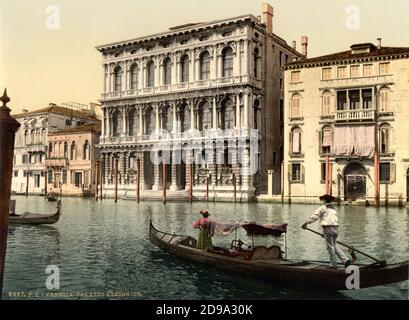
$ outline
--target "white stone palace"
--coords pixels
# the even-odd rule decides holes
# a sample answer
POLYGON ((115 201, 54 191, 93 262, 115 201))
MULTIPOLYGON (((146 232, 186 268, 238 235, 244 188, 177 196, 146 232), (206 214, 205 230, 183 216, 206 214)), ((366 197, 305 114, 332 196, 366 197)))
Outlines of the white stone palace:
MULTIPOLYGON (((105 196, 112 196, 114 191, 114 158, 119 160, 119 196, 135 196, 136 184, 136 158, 141 160, 141 188, 143 196, 153 198, 160 195, 163 187, 162 158, 166 157, 166 187, 171 195, 183 197, 190 188, 189 164, 193 163, 193 192, 195 197, 203 199, 208 182, 211 200, 232 200, 233 184, 233 174, 236 174, 237 198, 241 201, 247 201, 256 193, 267 190, 267 170, 274 170, 279 173, 283 158, 284 104, 283 64, 303 56, 297 52, 295 41, 291 47, 273 33, 273 7, 263 4, 263 18, 248 15, 206 23, 194 23, 172 28, 165 32, 132 40, 97 46, 103 58, 103 88, 102 99, 103 123, 100 144, 103 167, 105 196)), ((306 55, 307 42, 303 41, 303 50, 306 55)))

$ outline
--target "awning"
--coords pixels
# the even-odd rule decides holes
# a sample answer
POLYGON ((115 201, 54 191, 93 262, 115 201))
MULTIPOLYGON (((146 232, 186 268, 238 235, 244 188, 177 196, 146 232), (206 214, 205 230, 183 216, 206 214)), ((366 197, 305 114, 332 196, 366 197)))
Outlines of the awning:
POLYGON ((268 224, 264 225, 255 223, 250 223, 252 224, 247 224, 243 225, 243 227, 247 232, 248 236, 273 236, 278 237, 287 232, 287 224, 268 224))

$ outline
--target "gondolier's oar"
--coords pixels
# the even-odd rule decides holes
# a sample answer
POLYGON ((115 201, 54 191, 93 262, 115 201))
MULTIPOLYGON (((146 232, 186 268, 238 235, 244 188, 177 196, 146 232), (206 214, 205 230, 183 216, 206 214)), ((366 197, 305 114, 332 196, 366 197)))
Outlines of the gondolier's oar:
MULTIPOLYGON (((381 261, 359 250, 358 250, 351 246, 343 243, 339 241, 337 241, 338 244, 343 246, 349 249, 359 253, 375 261, 380 264, 385 265, 386 263, 386 261, 381 261)), ((322 237, 324 237, 324 235, 320 233, 306 227, 305 230, 307 230, 318 235, 322 237)))

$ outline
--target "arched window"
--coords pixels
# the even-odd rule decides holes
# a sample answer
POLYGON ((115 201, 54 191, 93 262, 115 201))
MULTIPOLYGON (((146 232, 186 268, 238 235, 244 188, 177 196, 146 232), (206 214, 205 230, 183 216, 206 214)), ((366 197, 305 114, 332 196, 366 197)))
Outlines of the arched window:
POLYGON ((49 158, 52 158, 53 148, 53 144, 51 143, 49 143, 48 150, 48 154, 49 158))
POLYGON ((222 77, 229 77, 233 76, 233 51, 230 47, 223 49, 223 64, 222 77))
POLYGON ((118 66, 114 69, 114 91, 117 92, 121 92, 122 88, 122 68, 118 66))
POLYGON ((42 145, 43 144, 45 145, 46 144, 46 140, 47 136, 46 129, 42 129, 41 138, 42 145))
POLYGON ((234 119, 235 113, 232 100, 228 99, 222 104, 222 108, 220 109, 219 118, 219 122, 221 125, 221 129, 224 130, 230 129, 234 129, 234 119))
POLYGON ((291 118, 298 118, 302 117, 301 108, 301 95, 297 94, 294 94, 291 100, 291 118))
POLYGON ((171 107, 169 106, 167 106, 162 109, 162 129, 166 130, 169 133, 171 133, 173 129, 173 111, 171 107))
POLYGON ((172 65, 171 60, 169 57, 164 60, 163 67, 164 72, 163 79, 164 85, 170 85, 171 83, 172 69, 172 65))
POLYGON ((178 124, 177 124, 181 132, 185 132, 189 130, 190 128, 190 115, 189 106, 186 104, 182 104, 178 109, 177 116, 177 120, 178 124))
POLYGON ((388 112, 392 111, 390 105, 390 92, 389 88, 382 88, 379 93, 379 99, 380 103, 379 110, 382 112, 388 112))
POLYGON ((136 112, 135 110, 131 110, 128 115, 128 136, 134 136, 136 129, 135 131, 136 125, 136 112))
POLYGON ((253 116, 254 124, 254 129, 261 129, 261 118, 260 105, 260 101, 258 100, 256 100, 254 104, 253 110, 254 112, 254 118, 253 116))
POLYGON ((201 55, 200 60, 200 80, 209 80, 210 78, 210 55, 208 51, 206 51, 201 55))
POLYGON ((388 124, 384 124, 380 126, 380 135, 379 140, 380 144, 379 149, 381 154, 387 154, 391 153, 391 146, 392 130, 390 125, 388 124))
POLYGON ((30 144, 34 144, 35 142, 35 138, 36 132, 34 129, 31 131, 30 144))
POLYGON ((331 154, 332 150, 333 142, 333 130, 331 126, 324 126, 321 131, 320 135, 321 155, 327 155, 331 154))
POLYGON ((154 132, 155 116, 152 107, 148 107, 145 111, 145 134, 149 134, 148 135, 154 132))
POLYGON ((28 137, 29 139, 29 134, 27 129, 24 134, 24 145, 25 145, 29 144, 28 137))
POLYGON ((209 103, 206 101, 199 106, 198 111, 198 128, 200 131, 204 131, 212 128, 212 109, 209 103))
POLYGON ((117 110, 113 113, 112 118, 112 126, 113 126, 112 130, 113 136, 119 136, 121 132, 122 128, 122 119, 121 114, 119 110, 117 110))
POLYGON ((72 142, 71 146, 70 155, 70 160, 76 160, 76 146, 75 142, 72 142))
POLYGON ((64 142, 64 158, 67 159, 68 159, 68 143, 66 142, 64 142))
POLYGON ((138 86, 138 66, 137 64, 133 64, 130 69, 130 89, 133 90, 137 90, 138 86))
POLYGON ((189 82, 189 59, 188 55, 184 55, 181 59, 181 81, 182 83, 189 82))
POLYGON ((86 140, 83 147, 83 160, 89 160, 90 158, 90 148, 88 140, 86 140))
POLYGON ((149 61, 147 64, 147 87, 154 87, 155 85, 155 65, 153 61, 149 61))
POLYGON ((255 48, 253 54, 253 65, 254 71, 253 69, 254 77, 257 78, 259 77, 258 62, 259 64, 259 49, 257 48, 255 48))
POLYGON ((291 147, 291 153, 294 154, 301 154, 302 150, 302 132, 300 128, 298 127, 291 129, 290 143, 291 147))
POLYGON ((331 93, 329 92, 325 92, 322 97, 322 115, 325 116, 329 116, 332 114, 331 99, 331 93))

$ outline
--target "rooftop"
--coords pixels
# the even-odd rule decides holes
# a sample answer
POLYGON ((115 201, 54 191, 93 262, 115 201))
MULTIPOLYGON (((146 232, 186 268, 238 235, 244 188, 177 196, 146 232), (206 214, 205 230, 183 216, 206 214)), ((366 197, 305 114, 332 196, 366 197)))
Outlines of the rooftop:
POLYGON ((55 135, 62 135, 74 133, 82 133, 93 132, 100 133, 101 131, 101 120, 96 123, 88 124, 70 128, 62 129, 56 132, 49 133, 50 136, 55 135))
POLYGON ((409 47, 378 47, 371 43, 364 43, 362 44, 356 44, 352 45, 350 50, 327 55, 291 62, 285 65, 285 69, 290 69, 290 68, 299 66, 302 67, 312 67, 318 65, 332 64, 340 62, 346 62, 360 60, 365 59, 369 60, 381 57, 409 57, 409 47))
POLYGON ((54 104, 50 104, 48 107, 28 112, 27 112, 14 115, 12 116, 17 118, 22 117, 27 117, 34 116, 39 114, 50 113, 58 114, 67 116, 71 116, 75 118, 77 118, 95 121, 97 118, 85 112, 80 111, 58 106, 54 104))

